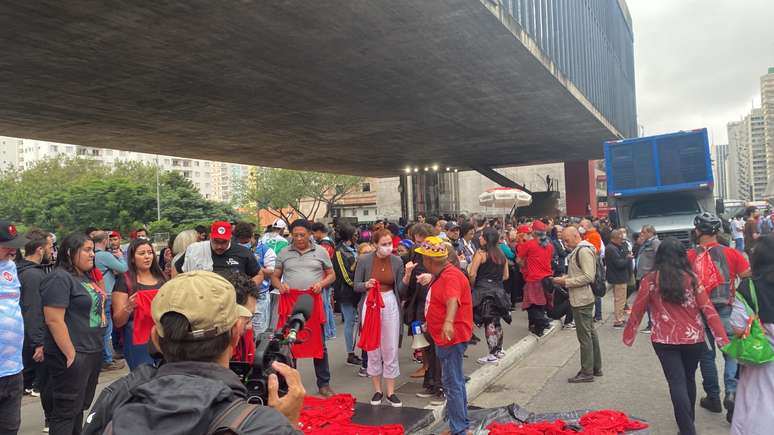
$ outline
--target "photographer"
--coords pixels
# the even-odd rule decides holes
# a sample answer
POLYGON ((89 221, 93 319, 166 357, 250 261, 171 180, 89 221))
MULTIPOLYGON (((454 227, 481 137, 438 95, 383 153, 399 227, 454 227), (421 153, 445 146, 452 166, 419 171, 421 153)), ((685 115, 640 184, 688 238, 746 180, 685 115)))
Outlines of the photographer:
POLYGON ((161 433, 193 435, 212 433, 270 434, 295 434, 305 392, 298 371, 277 362, 272 366, 287 382, 288 394, 278 397, 278 380, 276 374, 269 377, 269 407, 245 404, 246 390, 234 373, 227 368, 244 327, 236 301, 234 287, 222 277, 211 272, 197 271, 179 275, 162 286, 152 303, 152 316, 155 323, 151 335, 152 342, 161 353, 165 362, 159 369, 146 366, 115 382, 104 390, 87 419, 83 434, 102 434, 106 429, 116 435, 129 433, 136 435, 161 433))

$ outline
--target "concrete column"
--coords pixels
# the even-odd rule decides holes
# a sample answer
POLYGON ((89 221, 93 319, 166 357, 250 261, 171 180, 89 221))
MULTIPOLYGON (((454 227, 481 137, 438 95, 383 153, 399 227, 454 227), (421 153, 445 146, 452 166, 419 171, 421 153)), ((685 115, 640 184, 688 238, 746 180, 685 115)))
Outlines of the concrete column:
POLYGON ((597 209, 595 165, 593 161, 573 161, 564 163, 565 176, 566 207, 568 216, 579 216, 596 215, 597 209))

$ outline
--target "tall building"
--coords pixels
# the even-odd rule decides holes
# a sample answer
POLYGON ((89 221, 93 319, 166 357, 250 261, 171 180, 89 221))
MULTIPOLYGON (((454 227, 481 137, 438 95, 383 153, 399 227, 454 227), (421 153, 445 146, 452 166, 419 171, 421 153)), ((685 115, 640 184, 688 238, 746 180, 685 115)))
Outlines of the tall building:
POLYGON ((728 144, 718 144, 713 147, 714 160, 713 158, 713 168, 715 183, 715 196, 718 198, 728 199, 732 197, 729 195, 728 176, 728 151, 729 147, 728 144))
POLYGON ((750 149, 750 157, 752 200, 761 200, 767 187, 771 166, 771 161, 772 151, 766 144, 764 130, 764 120, 762 108, 755 108, 744 119, 746 134, 750 149))
POLYGON ((213 200, 224 202, 229 202, 236 199, 245 181, 249 175, 250 167, 246 165, 220 162, 212 162, 211 169, 211 194, 213 200))
POLYGON ((728 139, 728 165, 730 177, 728 177, 728 181, 729 199, 736 199, 748 201, 751 200, 750 152, 744 120, 727 123, 728 139))
POLYGON ((240 175, 246 176, 248 171, 244 165, 236 165, 210 161, 116 150, 19 138, 4 137, 0 136, 0 169, 12 166, 23 170, 31 168, 38 162, 47 158, 59 156, 88 158, 100 161, 107 165, 112 166, 119 162, 136 161, 159 165, 162 170, 179 172, 182 176, 190 180, 194 186, 205 198, 220 201, 230 201, 234 191, 233 187, 240 175), (217 173, 217 180, 213 177, 217 173))
POLYGON ((762 197, 769 198, 774 197, 774 160, 774 67, 770 67, 767 74, 761 77, 761 104, 765 146, 770 156, 769 163, 769 173, 771 182, 768 187, 767 191, 762 197))

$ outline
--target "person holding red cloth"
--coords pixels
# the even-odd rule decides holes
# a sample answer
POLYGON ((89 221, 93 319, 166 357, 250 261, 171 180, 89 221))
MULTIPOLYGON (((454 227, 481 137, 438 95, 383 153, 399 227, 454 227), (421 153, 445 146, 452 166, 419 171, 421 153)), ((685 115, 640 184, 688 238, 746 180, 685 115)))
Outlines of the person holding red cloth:
POLYGON ((371 379, 375 392, 370 403, 375 406, 382 403, 384 397, 392 407, 401 407, 402 403, 395 393, 395 380, 400 374, 398 355, 401 332, 400 294, 409 283, 404 282, 404 265, 400 257, 392 254, 392 235, 389 230, 381 229, 374 233, 373 239, 376 243, 376 252, 364 255, 358 260, 354 277, 354 292, 359 293, 369 292, 361 304, 363 324, 361 339, 372 338, 376 345, 373 349, 360 345, 368 353, 367 373, 371 379), (373 332, 366 328, 367 323, 378 318, 373 332), (382 377, 386 388, 386 397, 382 392, 382 377), (368 332, 374 333, 377 337, 365 337, 368 332))
MULTIPOLYGON (((291 244, 280 252, 277 257, 274 274, 272 278, 272 286, 280 290, 280 305, 284 304, 282 298, 286 300, 291 297, 290 290, 309 291, 318 296, 324 289, 329 287, 335 282, 335 275, 331 259, 327 251, 322 247, 313 243, 311 239, 311 223, 304 219, 297 219, 289 226, 292 238, 291 244)), ((320 338, 323 342, 323 353, 322 358, 313 358, 319 394, 325 397, 330 397, 335 394, 329 385, 331 376, 328 360, 327 348, 325 348, 324 339, 321 333, 320 338)), ((311 316, 320 316, 319 305, 316 304, 311 316)))
POLYGON ((696 393, 695 374, 700 359, 706 350, 705 327, 702 321, 702 313, 720 348, 729 342, 723 324, 704 287, 695 274, 688 260, 684 246, 677 239, 669 237, 663 240, 655 256, 655 270, 644 276, 623 335, 624 345, 631 346, 634 342, 638 328, 646 309, 650 310, 653 324, 651 338, 654 350, 662 366, 665 377, 668 383, 676 421, 681 435, 695 435, 696 431, 694 424, 696 393))
POLYGON ((467 414, 467 400, 463 367, 463 356, 472 335, 473 319, 472 294, 468 279, 460 269, 449 263, 446 245, 440 237, 430 236, 414 251, 422 256, 423 267, 434 277, 430 284, 425 304, 426 328, 435 342, 437 355, 442 365, 442 381, 447 401, 447 410, 451 435, 465 434, 470 426, 467 414))
POLYGON ((523 293, 522 310, 528 311, 529 330, 538 336, 542 336, 546 328, 551 324, 546 314, 546 307, 549 302, 544 288, 543 279, 553 276, 552 260, 554 253, 553 245, 548 237, 546 224, 539 220, 535 220, 532 224, 532 238, 518 245, 517 254, 517 261, 525 281, 523 293))
POLYGON ((152 243, 146 239, 135 239, 130 244, 127 251, 128 271, 116 277, 116 283, 112 296, 112 318, 116 328, 124 328, 124 353, 129 370, 133 370, 143 364, 153 364, 153 360, 148 351, 147 344, 153 322, 150 311, 150 306, 155 295, 160 287, 167 281, 158 261, 152 243))

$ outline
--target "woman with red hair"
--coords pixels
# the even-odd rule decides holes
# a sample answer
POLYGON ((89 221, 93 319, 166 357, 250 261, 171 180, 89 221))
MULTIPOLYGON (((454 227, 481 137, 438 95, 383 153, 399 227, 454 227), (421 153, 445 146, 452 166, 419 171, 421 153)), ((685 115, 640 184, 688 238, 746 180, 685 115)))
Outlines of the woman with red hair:
MULTIPOLYGON (((386 388, 386 399, 392 407, 401 407, 402 403, 395 393, 395 380, 400 374, 398 354, 401 331, 400 293, 409 282, 404 282, 404 264, 400 257, 393 254, 393 236, 390 231, 382 228, 374 232, 372 239, 377 251, 362 256, 358 259, 354 279, 354 291, 358 293, 370 293, 361 301, 363 330, 361 334, 361 341, 376 342, 375 348, 365 348, 364 344, 360 344, 368 354, 367 373, 371 379, 375 392, 370 402, 373 405, 379 405, 385 397, 382 391, 382 377, 386 388), (367 316, 379 315, 378 321, 367 316), (368 337, 369 333, 379 335, 375 337, 368 337)), ((413 270, 413 263, 407 267, 413 270)))

